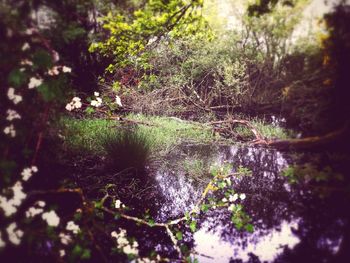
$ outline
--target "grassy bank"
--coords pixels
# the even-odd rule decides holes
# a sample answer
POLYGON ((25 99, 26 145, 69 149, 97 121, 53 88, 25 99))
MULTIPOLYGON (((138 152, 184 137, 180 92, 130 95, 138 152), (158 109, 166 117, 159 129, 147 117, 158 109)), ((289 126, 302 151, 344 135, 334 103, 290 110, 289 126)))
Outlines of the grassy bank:
MULTIPOLYGON (((261 134, 264 138, 269 139, 287 139, 295 136, 294 132, 291 130, 286 129, 282 127, 276 126, 265 121, 260 119, 255 118, 250 120, 252 126, 256 128, 261 134)), ((245 140, 250 140, 255 139, 255 138, 252 132, 247 126, 241 125, 237 125, 234 129, 234 133, 237 134, 237 138, 245 140)))
MULTIPOLYGON (((109 137, 119 136, 119 131, 131 126, 133 124, 137 124, 137 128, 132 128, 133 132, 144 138, 147 138, 147 142, 152 152, 166 153, 174 146, 184 142, 193 143, 212 143, 221 138, 214 135, 210 129, 206 128, 199 124, 191 123, 167 117, 147 116, 130 114, 125 119, 130 120, 131 125, 123 124, 118 121, 102 119, 84 119, 62 118, 59 123, 60 133, 63 137, 64 143, 64 148, 71 151, 81 151, 92 154, 104 154, 104 144, 109 137)), ((130 129, 125 132, 132 132, 130 129)))
MULTIPOLYGON (((213 133, 210 127, 202 124, 183 120, 177 118, 156 116, 148 116, 137 114, 129 114, 124 119, 128 121, 121 122, 113 120, 101 119, 85 119, 63 118, 59 121, 60 133, 63 137, 63 144, 64 148, 70 151, 85 152, 91 154, 105 154, 105 149, 104 144, 111 139, 120 136, 120 131, 127 133, 133 133, 140 137, 144 138, 151 151, 163 154, 167 153, 176 145, 183 143, 204 144, 208 144, 218 142, 234 143, 234 138, 224 139, 216 133, 213 133)), ((284 139, 291 136, 291 132, 283 128, 272 125, 258 119, 253 119, 250 123, 266 138, 279 138, 284 139)), ((250 129, 242 125, 238 125, 233 129, 236 139, 250 140, 254 138, 250 129)))

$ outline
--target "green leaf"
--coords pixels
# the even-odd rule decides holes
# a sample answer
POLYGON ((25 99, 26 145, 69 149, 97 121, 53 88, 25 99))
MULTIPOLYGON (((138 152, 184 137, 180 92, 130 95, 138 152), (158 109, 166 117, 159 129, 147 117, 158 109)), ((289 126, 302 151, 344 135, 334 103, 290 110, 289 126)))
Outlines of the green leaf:
POLYGON ((245 229, 245 230, 251 233, 254 232, 254 226, 252 224, 248 224, 244 227, 245 229))
POLYGON ((190 225, 189 226, 192 232, 195 232, 196 231, 197 223, 196 221, 191 221, 190 225))
POLYGON ((203 212, 207 212, 209 210, 209 206, 206 204, 202 204, 201 209, 203 212))
POLYGON ((151 227, 152 227, 156 224, 155 223, 154 219, 149 219, 148 222, 151 227))
POLYGON ((33 60, 34 66, 43 69, 48 69, 52 67, 53 66, 51 54, 46 51, 42 49, 39 49, 39 50, 35 52, 33 56, 33 60))
POLYGON ((182 240, 183 239, 183 235, 181 231, 179 231, 176 233, 176 237, 178 240, 182 240))
POLYGON ((185 217, 187 221, 191 218, 190 217, 189 212, 185 212, 185 217))
POLYGON ((10 86, 19 87, 25 82, 27 77, 25 73, 20 71, 19 69, 13 69, 8 76, 8 82, 10 86))
POLYGON ((91 256, 91 251, 88 249, 84 249, 81 255, 81 259, 89 259, 91 256))
POLYGON ((76 245, 75 245, 72 251, 73 258, 74 257, 80 257, 80 255, 81 255, 83 251, 82 247, 78 244, 76 245))
POLYGON ((63 99, 63 95, 62 90, 64 83, 64 79, 55 79, 57 80, 52 80, 48 82, 44 83, 37 88, 38 92, 40 93, 42 97, 45 102, 48 102, 56 100, 56 101, 60 101, 63 99))
POLYGON ((89 107, 86 108, 85 111, 87 114, 93 114, 95 111, 95 109, 89 106, 89 107))

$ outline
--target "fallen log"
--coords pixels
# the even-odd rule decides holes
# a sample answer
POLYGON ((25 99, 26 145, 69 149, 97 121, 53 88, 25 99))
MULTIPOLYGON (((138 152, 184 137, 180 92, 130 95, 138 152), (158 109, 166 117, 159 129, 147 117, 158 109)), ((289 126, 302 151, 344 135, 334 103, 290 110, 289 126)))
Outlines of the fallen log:
POLYGON ((265 145, 270 147, 274 147, 281 150, 294 149, 298 150, 299 149, 308 149, 325 146, 332 144, 339 141, 349 133, 349 126, 347 122, 343 127, 339 129, 326 134, 322 136, 315 136, 297 139, 273 140, 267 140, 263 139, 261 140, 257 140, 252 143, 255 145, 265 145))
POLYGON ((246 120, 232 119, 226 119, 228 120, 210 122, 209 125, 228 124, 232 125, 238 123, 247 126, 255 136, 254 140, 250 142, 250 144, 257 145, 272 147, 276 148, 280 150, 297 149, 295 150, 310 149, 325 146, 332 144, 346 137, 350 133, 349 124, 347 123, 341 128, 321 136, 313 136, 304 138, 296 139, 267 139, 256 129, 252 123, 246 120))

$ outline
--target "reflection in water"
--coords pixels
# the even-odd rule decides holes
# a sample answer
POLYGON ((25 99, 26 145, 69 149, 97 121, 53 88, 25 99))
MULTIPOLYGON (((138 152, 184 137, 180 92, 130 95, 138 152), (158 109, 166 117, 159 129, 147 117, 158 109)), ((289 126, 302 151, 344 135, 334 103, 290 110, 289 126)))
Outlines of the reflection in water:
POLYGON ((163 205, 159 207, 158 213, 156 218, 158 222, 163 220, 161 219, 167 219, 181 215, 185 211, 191 210, 195 204, 194 202, 200 198, 201 193, 193 184, 193 180, 188 179, 182 171, 178 171, 176 174, 171 171, 165 171, 161 173, 158 170, 156 174, 156 179, 159 183, 161 193, 163 193, 164 201, 163 205))
POLYGON ((222 232, 221 225, 215 232, 211 232, 206 229, 205 225, 198 231, 194 234, 195 246, 195 250, 200 254, 199 259, 200 262, 229 262, 233 255, 234 258, 238 258, 244 261, 248 261, 252 253, 262 261, 266 261, 270 262, 274 260, 276 256, 282 253, 285 247, 292 249, 296 244, 300 242, 300 239, 293 234, 292 229, 298 226, 297 222, 293 222, 289 223, 284 220, 281 225, 271 230, 268 234, 262 235, 258 232, 256 232, 250 235, 247 240, 246 246, 240 245, 241 240, 237 240, 232 243, 223 241, 218 233, 222 232), (205 255, 211 255, 211 258, 203 256, 205 255))
POLYGON ((291 163, 289 155, 271 149, 240 146, 201 146, 185 147, 171 156, 171 165, 160 168, 156 173, 156 182, 162 202, 154 211, 158 211, 155 216, 157 221, 164 221, 182 215, 194 206, 210 177, 197 181, 187 175, 182 163, 185 157, 194 156, 204 159, 207 165, 216 164, 231 163, 235 169, 240 166, 247 167, 253 172, 252 176, 233 179, 233 189, 239 193, 245 193, 247 197, 243 202, 246 211, 250 216, 255 229, 253 233, 236 230, 230 220, 230 212, 223 208, 210 211, 200 220, 197 231, 193 235, 194 248, 201 262, 308 262, 321 262, 330 262, 333 255, 338 252, 349 213, 339 208, 342 202, 346 205, 347 199, 321 199, 314 195, 304 186, 290 186, 280 172, 291 163))

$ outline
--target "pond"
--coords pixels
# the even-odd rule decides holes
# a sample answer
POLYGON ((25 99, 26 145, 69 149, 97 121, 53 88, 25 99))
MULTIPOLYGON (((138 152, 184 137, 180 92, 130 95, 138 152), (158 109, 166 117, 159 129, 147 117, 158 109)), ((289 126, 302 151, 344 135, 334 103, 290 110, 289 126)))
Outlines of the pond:
MULTIPOLYGON (((251 218, 255 229, 252 233, 236 229, 230 219, 230 211, 225 207, 209 211, 200 219, 196 230, 193 234, 185 235, 183 242, 188 244, 195 252, 199 262, 331 262, 340 249, 348 223, 349 213, 345 210, 347 199, 341 194, 333 194, 321 197, 305 184, 290 184, 285 177, 281 175, 283 170, 295 161, 295 154, 285 153, 272 149, 252 147, 241 145, 224 146, 202 145, 182 146, 169 157, 169 161, 154 172, 154 186, 157 191, 156 202, 148 204, 153 207, 155 222, 164 222, 179 217, 194 208, 210 178, 210 174, 199 177, 192 177, 189 169, 194 169, 198 166, 206 167, 213 165, 232 164, 234 171, 238 167, 246 167, 252 171, 252 175, 234 178, 231 186, 236 192, 245 194, 246 198, 242 201, 245 211, 251 218)), ((156 240, 149 241, 161 252, 162 244, 156 240)))
MULTIPOLYGON (((234 201, 242 206, 245 214, 249 216, 252 227, 248 229, 238 229, 227 206, 223 205, 212 206, 204 212, 200 211, 195 219, 196 223, 194 228, 189 227, 189 223, 183 221, 170 227, 173 234, 181 233, 181 237, 176 241, 178 248, 202 262, 346 262, 350 251, 346 249, 349 245, 350 229, 349 224, 350 212, 347 208, 349 203, 349 190, 345 181, 324 181, 314 183, 313 177, 319 167, 322 171, 318 175, 322 180, 327 179, 327 173, 334 179, 336 173, 331 170, 323 170, 317 165, 325 160, 326 153, 283 152, 270 148, 251 146, 244 144, 226 145, 185 144, 174 147, 166 157, 151 159, 146 168, 146 175, 139 175, 139 187, 133 173, 111 173, 107 176, 104 168, 88 177, 81 176, 79 185, 84 189, 90 199, 99 200, 106 194, 95 194, 107 185, 115 185, 115 190, 109 187, 110 194, 116 196, 130 208, 125 213, 145 220, 149 222, 164 223, 181 218, 195 208, 208 184, 213 178, 209 167, 220 167, 230 165, 230 183, 227 187, 240 196, 244 193, 244 197, 234 201), (305 175, 305 180, 297 180, 284 176, 286 170, 296 164, 312 164, 302 171, 305 175), (238 176, 237 171, 245 171, 246 175, 238 176)), ((127 230, 128 235, 135 237, 139 244, 140 256, 146 257, 153 252, 173 262, 184 262, 178 260, 179 256, 174 243, 165 229, 161 227, 148 227, 123 218, 112 219, 105 226, 117 226, 127 230)), ((211 191, 209 198, 218 197, 217 191, 211 191)), ((346 159, 341 163, 345 168, 341 173, 346 174, 346 159)))

